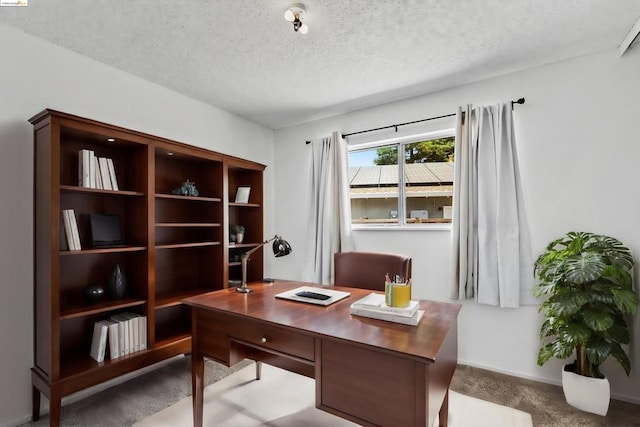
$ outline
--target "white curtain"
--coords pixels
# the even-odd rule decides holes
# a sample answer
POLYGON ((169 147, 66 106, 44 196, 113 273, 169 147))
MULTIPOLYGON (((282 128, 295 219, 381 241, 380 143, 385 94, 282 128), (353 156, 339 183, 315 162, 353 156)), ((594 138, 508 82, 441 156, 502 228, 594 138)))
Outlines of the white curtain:
POLYGON ((473 108, 469 105, 465 109, 459 108, 456 117, 456 132, 453 221, 452 227, 453 269, 453 281, 451 297, 455 299, 475 298, 478 303, 504 307, 517 307, 522 304, 537 304, 532 292, 534 283, 528 226, 524 210, 515 141, 511 103, 503 103, 494 106, 473 108))
POLYGON ((310 205, 310 214, 308 232, 309 240, 311 247, 310 251, 312 258, 312 279, 314 283, 333 284, 333 253, 352 250, 350 205, 349 192, 347 156, 347 145, 338 132, 333 132, 332 136, 312 141, 310 205))

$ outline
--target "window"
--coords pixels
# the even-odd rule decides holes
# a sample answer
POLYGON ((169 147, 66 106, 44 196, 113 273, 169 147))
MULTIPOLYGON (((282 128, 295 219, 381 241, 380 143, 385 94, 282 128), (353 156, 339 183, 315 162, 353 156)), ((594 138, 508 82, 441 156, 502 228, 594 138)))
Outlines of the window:
POLYGON ((453 191, 454 161, 454 129, 352 146, 349 149, 349 177, 352 225, 408 225, 451 222, 451 212, 453 191))

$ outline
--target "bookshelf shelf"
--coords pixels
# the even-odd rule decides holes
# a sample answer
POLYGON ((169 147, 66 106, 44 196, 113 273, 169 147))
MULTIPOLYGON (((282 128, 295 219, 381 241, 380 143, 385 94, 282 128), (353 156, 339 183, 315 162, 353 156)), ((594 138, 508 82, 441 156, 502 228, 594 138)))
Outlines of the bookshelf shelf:
POLYGON ((101 254, 118 253, 133 252, 144 251, 148 248, 144 246, 127 246, 123 247, 111 248, 107 248, 83 249, 78 251, 68 250, 60 251, 60 256, 64 256, 75 255, 73 256, 82 255, 101 254))
POLYGON ((146 303, 145 299, 127 298, 126 299, 114 301, 108 301, 90 305, 82 304, 77 304, 67 307, 61 309, 60 318, 62 320, 94 315, 131 307, 140 306, 146 303))
POLYGON ((254 203, 242 203, 230 202, 229 205, 230 207, 249 208, 260 208, 261 206, 260 204, 254 203))
POLYGON ((194 243, 185 243, 173 244, 157 245, 155 249, 170 249, 187 248, 191 248, 211 246, 219 246, 221 242, 196 242, 194 243))
POLYGON ((156 223, 155 226, 158 227, 212 227, 220 227, 221 223, 156 223))
MULTIPOLYGON (((230 277, 239 273, 228 261, 229 251, 246 250, 256 244, 239 245, 229 250, 229 225, 242 224, 247 228, 246 241, 255 242, 263 240, 263 165, 132 130, 52 110, 45 110, 29 120, 34 130, 35 183, 34 232, 34 365, 32 373, 34 419, 38 419, 41 394, 49 398, 50 426, 59 426, 61 401, 65 396, 171 357, 191 351, 191 311, 180 302, 185 298, 226 287, 230 277), (147 350, 96 363, 90 355, 94 324, 123 312, 146 317, 147 350), (92 239, 89 217, 93 214, 118 215, 125 247, 94 248, 89 245, 92 239), (119 265, 126 279, 127 286, 124 299, 88 304, 83 291, 93 284, 106 288, 115 265, 119 265), (86 152, 92 152, 94 157, 110 159, 119 190, 97 189, 86 176, 86 152), (61 214, 73 210, 81 250, 64 250, 70 245, 66 236, 70 215, 61 214), (238 186, 251 186, 249 204, 229 203, 229 194, 235 195, 238 186), (176 195, 171 192, 188 180, 196 185, 199 196, 176 195)), ((251 263, 249 277, 255 281, 262 277, 263 264, 257 253, 251 263)))
POLYGON ((216 197, 211 197, 191 196, 187 196, 168 194, 156 194, 155 197, 159 199, 170 199, 183 201, 204 202, 221 202, 221 199, 216 197))
POLYGON ((163 294, 157 295, 155 299, 155 308, 157 309, 180 305, 182 300, 189 297, 201 294, 204 292, 200 289, 196 289, 192 290, 184 290, 168 292, 163 294))
POLYGON ((133 191, 115 190, 96 189, 92 188, 83 187, 68 185, 60 185, 60 191, 63 192, 88 193, 101 194, 99 195, 130 196, 139 197, 145 195, 145 193, 133 191))

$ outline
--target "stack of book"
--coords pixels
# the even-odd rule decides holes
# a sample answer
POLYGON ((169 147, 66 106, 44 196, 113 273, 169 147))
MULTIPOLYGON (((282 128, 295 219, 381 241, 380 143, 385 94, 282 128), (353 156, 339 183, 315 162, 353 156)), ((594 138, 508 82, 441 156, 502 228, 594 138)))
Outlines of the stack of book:
POLYGON ((82 187, 100 189, 115 190, 119 190, 119 188, 115 172, 114 164, 112 158, 99 157, 95 156, 94 150, 82 149, 79 153, 78 172, 78 185, 82 187))
POLYGON ((419 305, 418 301, 411 301, 407 307, 390 307, 385 304, 385 295, 376 293, 372 293, 355 302, 350 307, 350 311, 352 315, 356 315, 410 325, 417 326, 424 314, 424 310, 419 310, 419 305))
POLYGON ((101 320, 95 323, 91 348, 90 353, 91 357, 98 362, 103 362, 107 353, 106 350, 109 349, 109 358, 114 359, 132 353, 147 349, 147 317, 134 313, 126 312, 112 316, 110 319, 101 320))

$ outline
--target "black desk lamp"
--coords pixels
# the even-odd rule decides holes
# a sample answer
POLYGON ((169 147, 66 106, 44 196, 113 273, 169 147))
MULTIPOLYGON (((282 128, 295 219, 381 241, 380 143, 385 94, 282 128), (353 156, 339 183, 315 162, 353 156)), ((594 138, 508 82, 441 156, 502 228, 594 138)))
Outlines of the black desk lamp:
POLYGON ((247 285, 246 281, 247 277, 247 266, 250 256, 257 250, 269 242, 273 241, 272 249, 275 257, 285 256, 291 253, 292 249, 288 242, 283 239, 280 236, 276 235, 274 237, 265 241, 248 251, 242 254, 241 258, 242 276, 242 282, 240 287, 236 288, 236 291, 242 293, 248 293, 252 291, 247 285))

